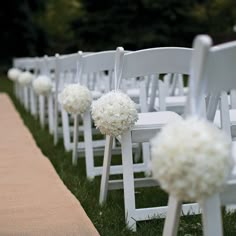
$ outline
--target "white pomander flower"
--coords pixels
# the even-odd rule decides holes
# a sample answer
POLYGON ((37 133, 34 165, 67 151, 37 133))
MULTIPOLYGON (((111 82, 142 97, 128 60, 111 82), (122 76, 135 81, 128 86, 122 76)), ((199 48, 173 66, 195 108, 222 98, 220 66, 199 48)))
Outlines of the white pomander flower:
POLYGON ((65 111, 66 111, 71 114, 82 114, 91 107, 92 97, 90 90, 85 86, 83 86, 79 84, 68 84, 59 95, 58 98, 59 101, 62 105, 65 111))
POLYGON ((92 103, 92 118, 94 119, 95 125, 101 132, 103 134, 111 135, 112 136, 116 136, 120 135, 127 130, 133 126, 138 119, 138 115, 135 104, 129 96, 119 91, 112 91, 102 96, 102 97, 92 103))
POLYGON ((33 78, 33 74, 28 71, 24 71, 26 72, 23 72, 19 75, 18 80, 18 81, 21 85, 26 86, 30 84, 32 82, 33 78))
POLYGON ((13 81, 16 81, 22 72, 20 72, 22 71, 16 68, 12 68, 10 69, 9 69, 7 74, 9 79, 13 81))
POLYGON ((154 178, 158 180, 162 188, 169 193, 181 200, 190 201, 201 200, 219 191, 229 175, 233 165, 233 161, 231 153, 231 142, 229 137, 222 131, 206 120, 201 120, 195 117, 190 117, 185 120, 180 120, 166 126, 162 130, 152 141, 152 169, 154 178))
POLYGON ((41 75, 37 77, 33 82, 33 88, 35 92, 39 95, 43 95, 46 96, 50 94, 52 90, 53 85, 51 80, 48 76, 44 75, 41 75))

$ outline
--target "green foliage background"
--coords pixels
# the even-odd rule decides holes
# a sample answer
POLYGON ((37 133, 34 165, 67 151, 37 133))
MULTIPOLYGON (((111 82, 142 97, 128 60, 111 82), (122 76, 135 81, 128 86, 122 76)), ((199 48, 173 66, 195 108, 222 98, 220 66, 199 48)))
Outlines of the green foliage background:
POLYGON ((19 0, 8 0, 3 3, 0 9, 0 25, 1 29, 0 44, 0 64, 9 64, 12 57, 39 56, 46 54, 51 55, 58 53, 64 54, 74 52, 79 50, 88 51, 93 51, 111 49, 121 46, 131 50, 151 47, 166 46, 191 46, 193 38, 196 34, 203 33, 207 33, 211 35, 216 43, 234 39, 236 39, 236 33, 233 32, 233 27, 236 23, 236 4, 235 0, 186 0, 182 1, 178 0, 19 0))

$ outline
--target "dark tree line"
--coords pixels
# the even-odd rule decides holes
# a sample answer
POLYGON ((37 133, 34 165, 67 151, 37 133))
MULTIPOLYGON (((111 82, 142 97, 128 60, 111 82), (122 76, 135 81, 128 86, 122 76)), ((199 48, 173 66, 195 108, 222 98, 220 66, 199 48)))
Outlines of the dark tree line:
POLYGON ((36 13, 44 10, 45 1, 41 0, 8 0, 2 2, 0 10, 0 27, 1 31, 0 38, 0 59, 1 63, 10 61, 12 57, 23 56, 35 56, 39 53, 44 53, 44 50, 47 43, 47 39, 43 29, 37 24, 34 17, 36 13))
POLYGON ((186 0, 182 1, 178 0, 8 0, 3 2, 0 11, 0 25, 1 29, 0 44, 0 63, 9 63, 12 57, 35 56, 46 54, 52 55, 57 52, 62 54, 74 52, 78 50, 91 51, 113 49, 119 45, 131 50, 151 47, 166 46, 190 46, 195 35, 201 33, 207 33, 213 36, 215 42, 219 42, 234 39, 236 35, 232 29, 236 22, 236 4, 235 0, 186 0))

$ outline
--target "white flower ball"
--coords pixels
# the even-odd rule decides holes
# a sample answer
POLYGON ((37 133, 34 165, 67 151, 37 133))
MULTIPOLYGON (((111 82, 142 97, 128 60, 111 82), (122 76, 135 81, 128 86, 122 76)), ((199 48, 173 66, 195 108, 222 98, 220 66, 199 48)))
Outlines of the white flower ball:
POLYGON ((16 68, 12 68, 10 69, 9 69, 7 74, 9 79, 15 81, 16 81, 22 72, 20 72, 22 71, 16 68))
POLYGON ((94 120, 96 127, 100 129, 101 133, 113 136, 117 136, 122 134, 125 131, 132 127, 138 119, 138 116, 135 104, 130 98, 129 96, 119 91, 112 91, 102 96, 102 97, 92 103, 92 117, 94 120))
POLYGON ((43 95, 46 96, 51 93, 53 85, 51 80, 48 76, 42 75, 38 76, 33 82, 33 88, 35 92, 39 95, 43 95))
POLYGON ((190 117, 185 120, 180 120, 166 126, 162 130, 152 141, 152 146, 151 150, 152 156, 152 169, 154 178, 158 180, 162 188, 169 193, 181 200, 190 201, 201 200, 219 191, 229 175, 233 165, 233 160, 231 154, 231 140, 223 131, 218 129, 212 124, 205 120, 200 120, 194 117, 190 117))
POLYGON ((79 84, 68 84, 59 95, 58 97, 59 101, 62 105, 65 111, 66 111, 71 114, 82 114, 87 110, 88 110, 91 105, 92 100, 92 96, 91 93, 88 88, 79 84))
POLYGON ((30 84, 32 82, 33 78, 33 74, 28 71, 24 71, 26 72, 23 72, 19 75, 18 80, 19 83, 24 86, 24 85, 26 86, 30 84))

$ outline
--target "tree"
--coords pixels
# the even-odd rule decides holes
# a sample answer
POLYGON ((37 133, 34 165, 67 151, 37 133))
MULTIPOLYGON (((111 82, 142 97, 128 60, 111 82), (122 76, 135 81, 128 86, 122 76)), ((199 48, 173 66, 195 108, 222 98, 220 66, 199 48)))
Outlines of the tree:
POLYGON ((9 0, 4 2, 1 6, 0 11, 0 24, 1 32, 0 43, 1 47, 0 60, 2 62, 9 63, 12 57, 34 56, 38 55, 43 52, 44 45, 46 44, 46 40, 44 32, 36 23, 34 19, 34 14, 39 11, 43 10, 44 4, 44 0, 24 0, 20 1, 16 0, 9 0))
POLYGON ((69 53, 73 50, 73 46, 75 43, 74 32, 71 27, 71 22, 78 16, 80 9, 80 5, 79 1, 75 0, 48 0, 46 6, 45 11, 37 16, 37 21, 44 30, 47 36, 49 44, 47 50, 46 50, 48 54, 63 53, 69 53))
POLYGON ((196 1, 192 0, 181 1, 177 0, 131 0, 127 1, 123 0, 102 0, 98 1, 92 0, 81 0, 81 13, 72 25, 77 39, 78 39, 78 48, 89 50, 95 50, 114 49, 116 46, 121 45, 128 49, 136 49, 150 47, 178 45, 180 46, 187 45, 189 46, 195 33, 194 28, 198 26, 193 25, 195 22, 191 14, 192 10, 196 3, 196 1))

